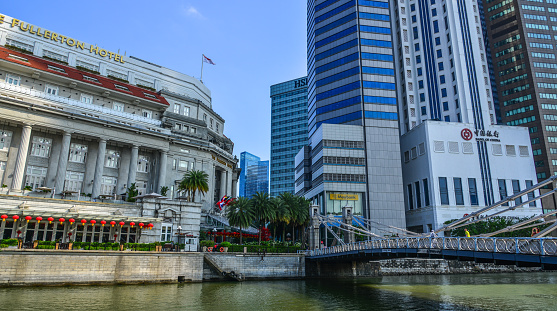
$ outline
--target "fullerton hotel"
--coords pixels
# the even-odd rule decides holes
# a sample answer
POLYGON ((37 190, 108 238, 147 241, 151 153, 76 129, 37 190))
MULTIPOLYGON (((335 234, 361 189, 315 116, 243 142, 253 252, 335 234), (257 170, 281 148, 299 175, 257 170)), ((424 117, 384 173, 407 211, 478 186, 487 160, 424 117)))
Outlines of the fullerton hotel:
MULTIPOLYGON (((193 170, 203 170, 209 175, 209 191, 204 195, 197 194, 193 205, 208 212, 221 196, 236 194, 237 160, 233 155, 233 142, 224 135, 225 120, 212 109, 210 90, 200 81, 192 77, 132 56, 124 56, 11 17, 0 14, 0 170, 1 198, 13 203, 0 206, 0 214, 18 214, 10 206, 24 210, 19 215, 29 215, 59 216, 112 220, 112 219, 142 222, 145 212, 123 205, 127 189, 134 183, 140 196, 151 193, 161 193, 161 188, 166 188, 166 210, 160 208, 149 215, 158 233, 163 235, 175 231, 184 221, 183 209, 172 206, 171 202, 179 196, 178 185, 186 172, 193 170), (70 208, 63 211, 50 206, 62 206, 66 201, 72 201, 70 208), (22 208, 23 198, 29 207, 22 208)), ((0 237, 15 237, 15 228, 8 234, 4 223, 0 237)), ((46 236, 37 222, 34 238, 46 236)), ((103 241, 100 234, 95 236, 93 232, 89 239, 103 241)))

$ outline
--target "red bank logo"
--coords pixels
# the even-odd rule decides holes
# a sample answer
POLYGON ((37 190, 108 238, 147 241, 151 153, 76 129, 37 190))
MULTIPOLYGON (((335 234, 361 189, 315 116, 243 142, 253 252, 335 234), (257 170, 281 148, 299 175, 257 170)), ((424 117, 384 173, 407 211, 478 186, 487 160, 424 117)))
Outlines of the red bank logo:
POLYGON ((473 135, 472 131, 470 129, 466 128, 461 131, 461 136, 464 140, 468 141, 472 139, 473 135))

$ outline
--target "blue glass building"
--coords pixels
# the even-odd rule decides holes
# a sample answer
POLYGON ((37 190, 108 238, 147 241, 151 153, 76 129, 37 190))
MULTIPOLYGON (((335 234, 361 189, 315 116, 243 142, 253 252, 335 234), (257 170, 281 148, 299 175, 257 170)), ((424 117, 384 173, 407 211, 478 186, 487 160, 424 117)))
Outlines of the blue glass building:
MULTIPOLYGON (((311 189, 303 194, 322 207, 322 212, 336 213, 338 207, 349 204, 360 210, 364 217, 399 227, 405 227, 404 201, 401 165, 395 70, 392 23, 394 11, 388 0, 308 0, 307 12, 308 82, 308 126, 311 163, 311 189), (357 198, 354 203, 345 198, 357 198), (328 125, 322 129, 323 123, 328 125)), ((301 183, 303 177, 296 175, 301 183)))
POLYGON ((284 192, 294 193, 295 156, 300 149, 307 145, 307 78, 303 77, 270 86, 271 104, 271 147, 270 196, 276 196, 284 192))
POLYGON ((260 158, 247 152, 242 152, 240 155, 240 165, 241 171, 240 176, 239 197, 250 197, 257 192, 269 192, 269 161, 260 161, 260 158))

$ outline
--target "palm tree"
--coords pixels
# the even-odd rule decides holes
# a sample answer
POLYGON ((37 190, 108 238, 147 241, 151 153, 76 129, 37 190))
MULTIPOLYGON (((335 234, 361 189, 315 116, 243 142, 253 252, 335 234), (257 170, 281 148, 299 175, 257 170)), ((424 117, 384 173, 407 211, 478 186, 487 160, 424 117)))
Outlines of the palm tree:
POLYGON ((279 195, 279 198, 283 201, 286 208, 288 212, 284 220, 283 237, 282 241, 287 241, 285 240, 286 230, 288 225, 294 222, 296 215, 296 204, 297 204, 295 196, 288 192, 284 192, 279 195))
POLYGON ((268 193, 264 192, 256 192, 252 197, 252 203, 254 208, 255 218, 259 226, 259 244, 261 244, 261 229, 265 224, 271 217, 273 213, 270 206, 270 201, 268 193))
POLYGON ((279 197, 272 197, 269 201, 272 213, 270 220, 273 225, 273 237, 276 242, 276 230, 279 225, 284 223, 288 223, 289 219, 290 212, 287 207, 284 201, 279 197))
POLYGON ((178 187, 178 190, 182 191, 186 191, 192 197, 191 201, 195 203, 195 193, 199 192, 203 194, 207 193, 209 189, 208 182, 208 175, 206 172, 198 170, 189 171, 185 174, 178 187))
POLYGON ((242 243, 242 228, 248 228, 254 220, 255 216, 253 208, 250 199, 244 197, 240 197, 227 207, 226 215, 228 219, 231 226, 238 226, 240 230, 240 246, 242 243))
POLYGON ((292 240, 294 243, 295 237, 295 229, 298 227, 304 227, 308 225, 309 219, 309 209, 310 201, 303 197, 295 196, 293 198, 294 203, 293 207, 293 211, 292 224, 293 224, 292 231, 292 240))

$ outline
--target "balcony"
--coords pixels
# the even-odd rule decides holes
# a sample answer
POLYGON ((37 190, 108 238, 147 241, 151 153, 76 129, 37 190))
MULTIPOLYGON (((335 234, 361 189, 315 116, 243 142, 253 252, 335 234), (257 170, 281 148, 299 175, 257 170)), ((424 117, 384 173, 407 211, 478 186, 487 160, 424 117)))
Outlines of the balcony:
POLYGON ((160 132, 170 132, 170 131, 160 128, 162 123, 160 120, 152 119, 130 113, 117 111, 110 108, 91 104, 87 104, 77 100, 48 94, 44 92, 10 84, 0 80, 0 90, 10 92, 6 94, 0 93, 0 96, 14 97, 9 94, 11 92, 29 96, 35 99, 43 99, 55 104, 46 104, 41 101, 37 101, 40 105, 77 114, 84 115, 101 119, 107 119, 114 122, 126 124, 132 126, 142 125, 141 127, 160 132), (153 129, 152 126, 159 127, 158 129, 153 129))

